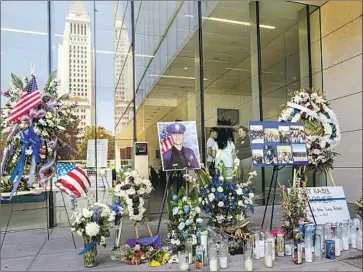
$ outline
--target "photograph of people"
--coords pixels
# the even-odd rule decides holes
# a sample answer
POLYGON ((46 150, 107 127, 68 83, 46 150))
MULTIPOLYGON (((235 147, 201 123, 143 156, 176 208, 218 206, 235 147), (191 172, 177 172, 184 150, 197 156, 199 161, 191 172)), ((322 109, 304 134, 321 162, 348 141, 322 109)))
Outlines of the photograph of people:
POLYGON ((289 126, 279 126, 280 139, 280 143, 286 144, 290 144, 290 133, 289 126))
POLYGON ((251 125, 250 128, 250 135, 251 143, 253 144, 264 143, 264 137, 263 126, 261 125, 251 125))
POLYGON ((278 163, 283 164, 292 164, 293 162, 291 147, 292 146, 277 146, 277 151, 278 163))
POLYGON ((278 143, 280 141, 279 134, 279 130, 276 128, 265 128, 264 131, 264 141, 267 142, 271 142, 278 143))
MULTIPOLYGON (((214 172, 214 171, 215 170, 210 168, 215 166, 215 159, 218 148, 216 141, 216 140, 218 136, 218 129, 217 127, 213 127, 210 129, 209 136, 209 137, 207 141, 207 169, 211 172, 211 171, 214 172)), ((210 174, 213 176, 213 173, 211 173, 210 174)))
POLYGON ((268 164, 277 164, 277 160, 275 147, 273 146, 265 146, 264 149, 264 153, 265 163, 268 164))
POLYGON ((176 170, 187 169, 200 169, 200 163, 198 141, 196 130, 196 122, 174 122, 172 123, 158 123, 158 129, 160 148, 161 152, 163 169, 164 171, 176 169, 176 170))
POLYGON ((304 144, 292 144, 292 146, 293 158, 295 162, 308 162, 307 153, 306 145, 304 144))
POLYGON ((303 126, 292 126, 290 127, 291 143, 306 143, 306 135, 303 126))
POLYGON ((248 135, 248 130, 245 126, 240 126, 238 130, 238 132, 239 138, 237 139, 235 143, 236 149, 236 153, 237 157, 240 161, 240 174, 241 180, 247 180, 248 178, 248 174, 251 170, 252 164, 251 154, 250 139, 248 135))
POLYGON ((234 160, 236 155, 234 142, 233 141, 233 130, 228 128, 220 128, 218 132, 217 144, 218 148, 215 164, 218 165, 219 161, 223 161, 224 165, 226 168, 226 176, 231 178, 232 176, 234 164, 234 160))
POLYGON ((256 149, 252 150, 252 158, 254 166, 256 164, 262 164, 264 163, 263 154, 263 149, 256 149))

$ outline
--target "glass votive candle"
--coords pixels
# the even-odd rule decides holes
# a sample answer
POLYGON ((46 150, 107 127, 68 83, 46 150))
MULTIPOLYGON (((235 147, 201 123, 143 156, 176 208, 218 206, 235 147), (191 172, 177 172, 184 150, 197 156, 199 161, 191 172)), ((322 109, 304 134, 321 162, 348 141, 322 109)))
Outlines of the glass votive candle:
POLYGON ((342 232, 342 246, 343 250, 349 250, 349 239, 350 227, 349 220, 345 220, 343 221, 342 232))
POLYGON ((331 238, 327 237, 332 233, 331 227, 332 229, 332 224, 328 222, 327 222, 324 227, 324 240, 332 239, 334 237, 329 237, 331 238))
POLYGON ((266 233, 265 237, 267 238, 264 238, 270 241, 271 241, 272 245, 272 260, 275 261, 276 259, 276 251, 275 246, 276 248, 275 238, 272 234, 268 233, 266 233))
POLYGON ((216 244, 210 244, 209 246, 208 253, 209 263, 209 267, 210 271, 214 271, 214 272, 219 270, 218 263, 217 252, 217 248, 216 244))
POLYGON ((187 251, 188 255, 188 260, 189 264, 192 264, 193 260, 193 239, 191 238, 187 238, 185 242, 185 250, 187 251))
POLYGON ((252 243, 249 241, 248 240, 246 244, 245 242, 244 251, 244 256, 243 254, 244 260, 244 271, 252 271, 253 269, 253 263, 252 259, 253 249, 252 243))
POLYGON ((351 247, 354 249, 358 248, 357 247, 357 228, 353 225, 352 224, 351 231, 351 247))
POLYGON ((325 238, 324 233, 324 226, 322 225, 318 225, 316 228, 316 235, 320 234, 318 235, 320 235, 320 246, 321 252, 324 252, 324 243, 325 239, 323 238, 325 238))
POLYGON ((273 248, 272 245, 272 241, 268 239, 266 239, 265 242, 265 248, 264 259, 264 263, 265 267, 270 268, 272 268, 272 262, 273 264, 272 257, 272 252, 273 248))
POLYGON ((179 251, 178 254, 179 265, 180 271, 188 271, 189 269, 189 259, 188 261, 189 255, 188 257, 189 253, 187 251, 183 250, 184 251, 179 251))
POLYGON ((228 243, 224 241, 221 241, 220 246, 220 267, 221 269, 225 269, 228 268, 228 256, 229 254, 228 243))
POLYGON ((197 246, 196 249, 196 260, 195 262, 196 266, 196 270, 198 271, 202 271, 204 266, 204 251, 202 246, 197 246))
POLYGON ((254 235, 253 253, 253 258, 258 260, 259 258, 260 260, 260 254, 259 237, 259 232, 255 232, 254 235))
POLYGON ((322 238, 320 233, 316 233, 315 239, 314 254, 316 259, 321 259, 322 257, 322 253, 321 240, 322 238))
POLYGON ((286 256, 290 256, 292 255, 293 241, 292 239, 286 239, 285 242, 285 254, 286 256))
POLYGON ((312 250, 313 246, 313 237, 311 232, 305 234, 305 261, 308 262, 313 262, 313 254, 312 250))
POLYGON ((357 250, 358 250, 362 251, 363 245, 362 246, 363 240, 362 225, 357 231, 357 235, 356 242, 357 248, 356 246, 357 250))

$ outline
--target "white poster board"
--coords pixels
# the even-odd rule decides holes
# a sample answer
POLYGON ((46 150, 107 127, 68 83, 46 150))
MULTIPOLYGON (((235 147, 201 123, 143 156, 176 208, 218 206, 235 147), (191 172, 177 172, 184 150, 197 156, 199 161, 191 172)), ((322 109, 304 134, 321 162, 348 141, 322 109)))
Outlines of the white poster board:
POLYGON ((88 140, 87 152, 87 156, 86 167, 91 168, 96 168, 94 167, 101 168, 105 168, 109 165, 107 165, 108 151, 108 139, 97 139, 97 167, 95 161, 96 163, 95 154, 96 156, 95 147, 95 141, 95 139, 88 140))
MULTIPOLYGON (((339 186, 334 187, 307 187, 307 192, 309 199, 310 205, 314 215, 317 224, 324 224, 328 222, 344 222, 342 221, 350 219, 350 216, 344 192, 343 187, 339 186)), ((313 223, 313 219, 311 215, 310 209, 308 207, 308 217, 313 223)))

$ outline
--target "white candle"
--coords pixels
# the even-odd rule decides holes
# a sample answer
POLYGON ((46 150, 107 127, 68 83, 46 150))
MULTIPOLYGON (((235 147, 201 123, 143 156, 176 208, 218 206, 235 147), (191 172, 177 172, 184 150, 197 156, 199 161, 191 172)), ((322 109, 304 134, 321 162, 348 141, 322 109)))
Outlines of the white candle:
POLYGON ((273 237, 268 239, 272 242, 272 261, 275 261, 276 252, 275 247, 275 238, 273 237))
POLYGON ((192 252, 189 252, 188 258, 189 264, 192 264, 193 263, 193 259, 192 252))
POLYGON ((244 266, 244 270, 247 271, 252 271, 253 269, 253 263, 251 259, 247 259, 249 260, 245 260, 244 266))
POLYGON ((264 240, 260 240, 259 243, 260 253, 260 257, 264 257, 265 256, 264 253, 265 248, 264 244, 264 240))
POLYGON ((342 241, 343 239, 342 243, 343 241, 343 250, 349 250, 349 240, 348 236, 343 236, 342 241))
POLYGON ((354 249, 358 248, 357 247, 357 242, 356 244, 357 240, 356 242, 357 238, 356 231, 352 231, 351 234, 351 247, 354 249))
POLYGON ((313 259, 312 248, 308 247, 309 248, 305 248, 305 258, 306 262, 310 262, 309 263, 313 261, 313 259))
POLYGON ((341 254, 341 246, 339 240, 341 240, 336 238, 334 239, 335 243, 335 256, 339 257, 341 254))
POLYGON ((265 267, 270 268, 272 267, 272 256, 267 255, 267 257, 266 255, 264 261, 265 267))
POLYGON ((285 255, 287 256, 291 256, 292 254, 292 245, 290 244, 285 244, 285 255))
POLYGON ((362 246, 363 248, 362 242, 363 244, 362 236, 358 237, 357 235, 356 243, 357 247, 356 246, 357 250, 363 251, 362 250, 362 246))
POLYGON ((220 257, 220 268, 222 269, 226 269, 228 266, 228 258, 226 257, 220 257))
POLYGON ((210 269, 210 271, 218 271, 218 264, 217 259, 210 259, 209 263, 210 269))
POLYGON ((189 265, 185 263, 182 263, 180 266, 180 270, 183 271, 188 271, 189 267, 189 265))

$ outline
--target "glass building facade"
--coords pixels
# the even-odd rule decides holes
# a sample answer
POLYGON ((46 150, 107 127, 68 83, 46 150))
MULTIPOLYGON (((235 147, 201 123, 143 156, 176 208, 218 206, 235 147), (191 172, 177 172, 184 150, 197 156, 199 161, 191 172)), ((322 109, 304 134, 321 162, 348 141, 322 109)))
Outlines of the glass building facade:
MULTIPOLYGON (((273 2, 265 1, 41 1, 10 1, 1 3, 1 90, 8 88, 11 73, 21 76, 28 76, 33 63, 39 86, 43 86, 51 72, 56 70, 60 83, 59 93, 70 93, 71 100, 78 103, 77 114, 79 124, 74 142, 77 152, 74 156, 62 159, 86 167, 87 154, 97 149, 97 144, 91 150, 87 144, 89 139, 108 139, 107 165, 97 165, 90 174, 98 201, 110 201, 107 191, 112 179, 110 170, 132 164, 133 142, 149 142, 149 165, 158 170, 161 166, 156 123, 177 120, 196 121, 202 162, 206 157, 206 142, 210 127, 230 126, 237 130, 240 125, 247 126, 249 120, 277 121, 282 105, 289 100, 291 92, 300 88, 313 87, 322 88, 322 76, 320 11, 318 7, 287 1, 273 2), (29 10, 34 10, 37 16, 27 16, 29 10), (222 123, 222 119, 231 119, 229 124, 222 123), (12 20, 18 15, 22 20, 12 20)), ((53 192, 51 198, 22 204, 22 212, 14 212, 9 226, 15 229, 39 227, 48 224, 48 214, 39 210, 44 207, 54 219, 51 225, 66 222, 66 214, 60 192, 53 192)), ((268 188, 272 172, 270 168, 258 168, 258 177, 254 185, 258 193, 263 194, 268 188)), ((159 181, 152 197, 150 213, 158 212, 163 190, 163 182, 159 181)), ((6 223, 12 210, 11 204, 3 204, 1 212, 1 221, 6 223)), ((286 166, 279 174, 282 181, 292 179, 292 169, 286 166)), ((2 98, 1 107, 6 103, 2 98)))

